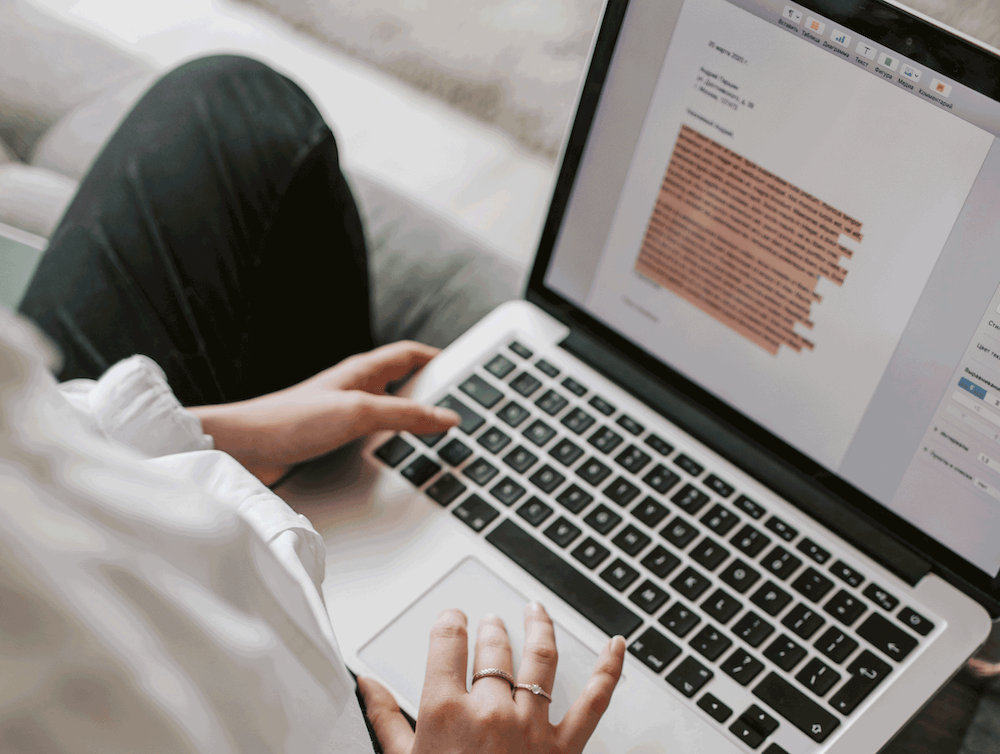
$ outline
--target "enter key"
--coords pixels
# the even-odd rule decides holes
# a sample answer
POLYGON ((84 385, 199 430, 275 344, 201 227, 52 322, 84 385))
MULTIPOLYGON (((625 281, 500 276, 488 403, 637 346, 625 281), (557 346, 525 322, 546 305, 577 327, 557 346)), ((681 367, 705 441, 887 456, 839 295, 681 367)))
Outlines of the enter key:
POLYGON ((891 671, 891 666, 880 659, 869 651, 865 649, 849 667, 848 672, 851 677, 832 698, 830 702, 831 706, 839 712, 845 715, 850 714, 884 679, 891 671))

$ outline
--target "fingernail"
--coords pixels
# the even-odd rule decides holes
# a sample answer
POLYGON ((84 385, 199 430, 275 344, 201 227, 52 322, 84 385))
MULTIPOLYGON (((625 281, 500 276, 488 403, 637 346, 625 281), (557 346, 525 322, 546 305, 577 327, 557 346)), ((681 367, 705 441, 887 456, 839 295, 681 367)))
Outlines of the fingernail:
POLYGON ((540 602, 532 600, 528 605, 529 610, 533 612, 544 612, 544 607, 540 602))

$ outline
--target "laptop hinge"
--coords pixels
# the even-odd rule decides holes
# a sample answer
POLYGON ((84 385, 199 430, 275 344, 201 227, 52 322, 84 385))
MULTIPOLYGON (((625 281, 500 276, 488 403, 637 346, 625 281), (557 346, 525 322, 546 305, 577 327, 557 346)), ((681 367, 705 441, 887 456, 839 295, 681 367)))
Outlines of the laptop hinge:
POLYGON ((626 359, 597 338, 575 327, 559 346, 621 386, 637 398, 811 516, 830 528, 914 587, 931 569, 931 564, 907 546, 847 507, 818 485, 732 426, 626 359))

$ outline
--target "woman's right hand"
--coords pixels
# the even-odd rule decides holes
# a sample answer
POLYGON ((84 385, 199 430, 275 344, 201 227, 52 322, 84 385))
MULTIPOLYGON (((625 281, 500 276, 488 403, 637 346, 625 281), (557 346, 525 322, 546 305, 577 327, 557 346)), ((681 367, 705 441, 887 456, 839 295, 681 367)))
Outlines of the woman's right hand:
MULTIPOLYGON (((471 690, 466 688, 468 643, 466 615, 457 610, 445 610, 431 630, 428 664, 415 733, 410 727, 389 691, 376 681, 365 677, 357 679, 373 726, 386 754, 507 754, 529 752, 548 754, 580 754, 610 702, 621 673, 625 655, 625 640, 617 635, 602 650, 588 683, 558 725, 549 724, 548 700, 525 689, 512 694, 508 681, 491 675, 475 681, 471 690)), ((535 602, 525 607, 525 641, 523 658, 516 677, 517 684, 536 684, 551 694, 558 660, 553 624, 542 606, 535 602)), ((502 621, 496 616, 485 616, 479 624, 475 648, 474 671, 495 667, 514 674, 510 640, 502 621)))

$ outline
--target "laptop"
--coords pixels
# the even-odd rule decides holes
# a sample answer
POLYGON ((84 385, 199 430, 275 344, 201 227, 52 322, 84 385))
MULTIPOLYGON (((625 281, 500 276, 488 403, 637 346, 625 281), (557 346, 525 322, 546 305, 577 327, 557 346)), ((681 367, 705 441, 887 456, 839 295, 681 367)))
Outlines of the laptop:
POLYGON ((629 646, 622 680, 587 752, 798 753, 878 751, 983 644, 1000 607, 1000 344, 1000 62, 994 52, 894 5, 873 0, 608 0, 524 300, 503 305, 451 345, 407 386, 414 398, 457 409, 463 424, 440 436, 378 434, 356 449, 305 468, 278 491, 312 519, 328 545, 325 596, 347 665, 384 682, 413 717, 418 711, 429 629, 441 608, 463 608, 474 640, 476 620, 489 611, 505 618, 518 660, 523 643, 522 610, 529 599, 543 602, 556 624, 560 658, 549 718, 556 723, 580 691, 609 635, 623 634, 629 646))

